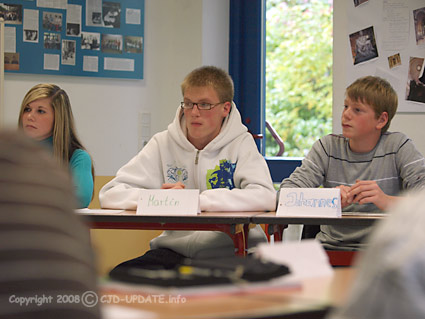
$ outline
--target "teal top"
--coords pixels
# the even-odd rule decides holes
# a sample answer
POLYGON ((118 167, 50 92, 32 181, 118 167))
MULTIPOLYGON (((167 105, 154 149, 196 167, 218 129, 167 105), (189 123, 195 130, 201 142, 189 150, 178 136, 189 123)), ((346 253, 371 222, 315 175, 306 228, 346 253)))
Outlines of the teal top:
MULTIPOLYGON (((75 194, 78 200, 78 208, 83 208, 88 207, 91 201, 93 193, 93 187, 92 164, 90 155, 85 150, 81 149, 76 149, 73 153, 69 162, 71 173, 75 187, 75 194)), ((53 148, 53 137, 49 137, 41 142, 46 145, 51 149, 53 148)))

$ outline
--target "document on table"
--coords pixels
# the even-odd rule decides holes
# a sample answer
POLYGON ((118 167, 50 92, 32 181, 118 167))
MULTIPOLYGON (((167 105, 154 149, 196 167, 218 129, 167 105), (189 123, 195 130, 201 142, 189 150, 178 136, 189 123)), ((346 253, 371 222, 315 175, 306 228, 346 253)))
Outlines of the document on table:
POLYGON ((119 305, 101 304, 101 310, 102 318, 107 319, 114 319, 118 318, 123 319, 138 319, 142 318, 147 319, 156 318, 157 316, 156 314, 151 312, 139 309, 132 308, 119 305))
POLYGON ((109 209, 97 209, 81 208, 83 209, 79 209, 73 210, 77 213, 82 214, 88 214, 86 213, 94 214, 98 213, 99 214, 119 214, 124 212, 126 210, 119 209, 115 210, 109 209))
POLYGON ((267 261, 270 261, 279 264, 283 264, 289 267, 291 271, 290 277, 292 277, 296 280, 302 280, 315 277, 331 277, 333 274, 333 270, 331 266, 327 255, 323 247, 319 241, 312 239, 306 239, 299 242, 283 242, 271 244, 260 244, 255 253, 257 256, 267 261))
POLYGON ((185 287, 161 287, 150 285, 134 283, 128 283, 116 281, 107 281, 101 284, 101 290, 105 293, 111 292, 112 293, 129 294, 174 296, 187 298, 192 297, 206 297, 220 295, 229 295, 259 292, 264 291, 269 291, 275 289, 298 289, 302 287, 302 282, 289 275, 272 278, 274 279, 255 282, 243 283, 235 283, 211 285, 204 285, 185 287))

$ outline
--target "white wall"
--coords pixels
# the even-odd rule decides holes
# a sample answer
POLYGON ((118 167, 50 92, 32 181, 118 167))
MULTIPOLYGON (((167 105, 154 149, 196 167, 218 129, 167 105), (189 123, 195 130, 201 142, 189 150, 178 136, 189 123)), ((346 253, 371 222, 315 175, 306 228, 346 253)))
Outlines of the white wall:
POLYGON ((203 25, 202 48, 203 46, 202 56, 203 64, 208 65, 215 65, 228 71, 229 49, 229 0, 203 0, 203 25))
MULTIPOLYGON (((349 52, 349 47, 347 19, 347 6, 353 6, 353 2, 347 0, 343 1, 339 0, 334 0, 334 48, 333 73, 334 77, 333 82, 333 131, 336 133, 341 133, 340 118, 343 108, 344 92, 347 85, 347 52, 349 52)), ((413 140, 416 146, 421 153, 425 155, 425 144, 423 124, 425 121, 425 113, 397 113, 391 122, 390 131, 400 131, 404 133, 413 140)), ((423 0, 415 0, 418 4, 423 0)), ((412 17, 410 23, 413 24, 412 17)), ((411 25, 411 33, 413 28, 411 25)), ((377 39, 379 45, 379 39, 377 39)), ((379 54, 379 46, 378 51, 379 54)))
MULTIPOLYGON (((5 124, 15 127, 21 102, 24 94, 34 85, 41 82, 53 82, 64 88, 70 95, 79 136, 95 160, 96 175, 114 175, 119 168, 139 151, 139 113, 151 113, 151 135, 165 129, 172 120, 181 97, 180 84, 185 75, 194 68, 204 64, 212 64, 227 69, 228 65, 228 54, 229 0, 145 0, 145 31, 144 80, 109 79, 65 76, 46 76, 5 73, 4 92, 5 112, 5 124)), ((334 47, 334 107, 333 126, 334 132, 340 132, 340 118, 345 87, 345 46, 339 45, 334 47)), ((391 130, 404 132, 413 139, 419 150, 425 155, 425 141, 422 137, 423 133, 422 124, 425 120, 425 114, 402 114, 398 113, 392 123, 391 130)), ((334 42, 339 44, 348 41, 346 37, 345 13, 347 4, 351 1, 334 1, 335 15, 334 42)))
POLYGON ((144 80, 111 79, 67 76, 53 76, 5 73, 5 97, 4 124, 15 128, 22 99, 25 93, 35 84, 43 82, 52 82, 57 84, 69 94, 79 135, 83 143, 94 158, 96 175, 114 175, 118 169, 138 152, 139 113, 151 113, 151 134, 164 130, 174 117, 176 110, 181 99, 180 84, 186 74, 202 64, 213 64, 227 69, 228 61, 228 0, 145 0, 144 80))

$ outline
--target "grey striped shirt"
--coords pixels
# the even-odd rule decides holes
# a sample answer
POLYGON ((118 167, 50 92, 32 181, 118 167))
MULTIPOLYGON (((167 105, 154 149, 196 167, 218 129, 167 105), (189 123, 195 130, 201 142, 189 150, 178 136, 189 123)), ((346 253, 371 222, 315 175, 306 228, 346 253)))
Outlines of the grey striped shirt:
MULTIPOLYGON (((356 153, 351 151, 347 139, 341 135, 328 135, 316 141, 309 153, 298 168, 288 178, 283 180, 280 187, 285 188, 298 187, 313 188, 322 186, 329 188, 344 185, 352 186, 358 180, 375 180, 385 194, 393 196, 398 195, 405 190, 423 188, 425 184, 425 164, 424 157, 418 151, 411 140, 402 133, 396 132, 386 132, 381 137, 374 149, 367 153, 356 153)), ((335 226, 323 225, 317 237, 328 249, 361 249, 365 244, 366 237, 370 232, 370 227, 358 226, 335 226)), ((373 204, 353 204, 343 209, 345 211, 368 212, 375 212, 380 210, 373 204)))

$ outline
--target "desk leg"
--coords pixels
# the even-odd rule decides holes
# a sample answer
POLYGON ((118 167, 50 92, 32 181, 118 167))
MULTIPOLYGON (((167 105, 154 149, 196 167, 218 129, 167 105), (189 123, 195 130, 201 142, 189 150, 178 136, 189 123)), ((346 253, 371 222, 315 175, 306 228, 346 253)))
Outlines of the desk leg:
POLYGON ((249 225, 245 225, 239 224, 235 226, 235 230, 234 234, 229 234, 233 241, 236 250, 235 253, 238 256, 246 256, 247 240, 248 228, 249 230, 249 225))
POLYGON ((244 247, 245 255, 247 254, 248 248, 248 240, 249 234, 250 224, 245 224, 243 225, 244 237, 244 247))
POLYGON ((268 230, 269 234, 273 234, 274 236, 274 240, 275 242, 279 242, 282 241, 283 233, 284 229, 288 227, 287 225, 275 224, 268 224, 268 230))

